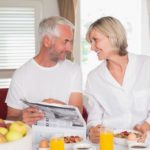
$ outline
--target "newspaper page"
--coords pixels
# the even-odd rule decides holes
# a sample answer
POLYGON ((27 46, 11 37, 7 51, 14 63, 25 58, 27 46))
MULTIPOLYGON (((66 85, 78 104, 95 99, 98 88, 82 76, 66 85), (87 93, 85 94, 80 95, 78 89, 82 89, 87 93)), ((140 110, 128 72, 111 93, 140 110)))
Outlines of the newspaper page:
POLYGON ((35 125, 41 126, 54 127, 72 128, 84 127, 85 125, 85 123, 78 109, 79 108, 77 108, 73 106, 67 105, 53 104, 41 102, 37 103, 32 103, 25 100, 21 100, 23 103, 29 106, 35 106, 39 108, 39 110, 43 111, 45 115, 44 119, 37 121, 35 125))

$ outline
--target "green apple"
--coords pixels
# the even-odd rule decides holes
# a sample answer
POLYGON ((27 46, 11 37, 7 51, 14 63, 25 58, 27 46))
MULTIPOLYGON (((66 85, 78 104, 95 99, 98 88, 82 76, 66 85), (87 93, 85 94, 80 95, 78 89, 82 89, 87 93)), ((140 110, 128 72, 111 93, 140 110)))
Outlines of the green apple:
POLYGON ((3 127, 0 127, 0 133, 4 135, 8 132, 8 129, 3 127))
POLYGON ((7 134, 5 136, 7 140, 7 141, 11 142, 9 141, 14 141, 19 139, 23 137, 21 133, 14 130, 9 130, 7 134))
POLYGON ((8 142, 7 141, 7 140, 3 134, 0 134, 0 144, 8 142))
POLYGON ((9 130, 13 130, 21 133, 23 137, 25 135, 26 135, 27 132, 27 128, 26 124, 21 121, 15 121, 14 123, 13 121, 9 127, 9 130))

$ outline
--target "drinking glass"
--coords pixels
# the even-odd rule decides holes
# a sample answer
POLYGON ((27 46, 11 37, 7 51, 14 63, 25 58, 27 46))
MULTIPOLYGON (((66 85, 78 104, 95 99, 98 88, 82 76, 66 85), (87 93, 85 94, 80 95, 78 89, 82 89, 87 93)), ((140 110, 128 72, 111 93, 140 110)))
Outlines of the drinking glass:
POLYGON ((64 150, 64 139, 63 135, 59 134, 52 136, 50 140, 50 150, 64 150))
POLYGON ((109 128, 105 127, 101 127, 100 130, 100 143, 99 141, 100 145, 100 150, 114 150, 114 139, 113 130, 109 128))

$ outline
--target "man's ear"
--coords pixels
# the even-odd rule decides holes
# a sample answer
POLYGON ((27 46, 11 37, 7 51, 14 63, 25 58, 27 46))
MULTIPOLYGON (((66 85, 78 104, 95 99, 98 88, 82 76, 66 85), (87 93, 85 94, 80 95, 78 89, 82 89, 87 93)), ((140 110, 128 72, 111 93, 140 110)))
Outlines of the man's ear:
POLYGON ((43 44, 46 48, 50 48, 51 47, 51 43, 52 41, 50 37, 46 36, 44 36, 43 40, 43 44))

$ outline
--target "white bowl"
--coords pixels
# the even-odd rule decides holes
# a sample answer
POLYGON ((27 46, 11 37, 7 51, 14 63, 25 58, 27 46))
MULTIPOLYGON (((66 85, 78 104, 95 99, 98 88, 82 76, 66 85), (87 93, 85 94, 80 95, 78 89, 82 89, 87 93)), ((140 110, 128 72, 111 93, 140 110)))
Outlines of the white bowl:
POLYGON ((149 150, 148 144, 147 146, 145 143, 139 143, 135 142, 137 143, 133 143, 129 145, 129 150, 149 150))
POLYGON ((22 138, 21 138, 18 140, 14 141, 1 144, 0 145, 0 150, 32 150, 32 133, 30 132, 32 132, 30 127, 28 126, 27 125, 27 130, 28 130, 27 134, 22 138))

